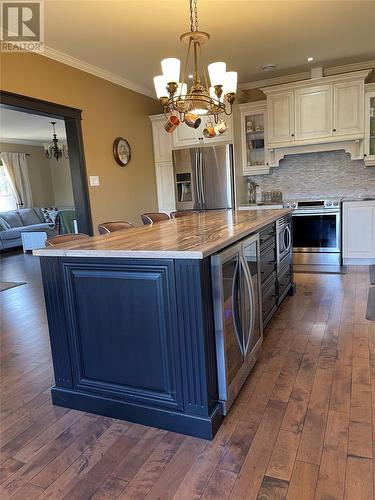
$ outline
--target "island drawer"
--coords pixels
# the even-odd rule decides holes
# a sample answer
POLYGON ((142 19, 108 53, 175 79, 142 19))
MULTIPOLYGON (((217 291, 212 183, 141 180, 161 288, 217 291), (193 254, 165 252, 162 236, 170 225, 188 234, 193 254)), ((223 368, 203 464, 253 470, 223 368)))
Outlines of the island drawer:
POLYGON ((260 268, 261 280, 263 284, 268 278, 276 269, 276 245, 269 245, 261 254, 261 261, 260 268))
POLYGON ((271 319, 273 315, 277 309, 277 294, 276 273, 274 273, 266 283, 264 287, 262 287, 262 314, 263 328, 265 328, 271 319))
POLYGON ((292 268, 291 264, 289 264, 283 269, 282 269, 278 275, 278 303, 280 304, 283 299, 287 293, 292 283, 292 268))
POLYGON ((259 232, 260 248, 261 252, 263 250, 262 249, 269 245, 275 238, 275 233, 276 235, 275 228, 275 223, 273 223, 268 225, 263 229, 259 232))

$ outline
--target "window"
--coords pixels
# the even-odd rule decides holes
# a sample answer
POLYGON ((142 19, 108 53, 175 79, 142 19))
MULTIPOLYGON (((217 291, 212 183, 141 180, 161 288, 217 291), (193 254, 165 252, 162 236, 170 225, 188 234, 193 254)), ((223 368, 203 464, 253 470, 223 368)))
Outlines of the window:
POLYGON ((0 211, 5 211, 12 210, 17 208, 16 200, 12 192, 11 186, 4 166, 0 159, 0 211))

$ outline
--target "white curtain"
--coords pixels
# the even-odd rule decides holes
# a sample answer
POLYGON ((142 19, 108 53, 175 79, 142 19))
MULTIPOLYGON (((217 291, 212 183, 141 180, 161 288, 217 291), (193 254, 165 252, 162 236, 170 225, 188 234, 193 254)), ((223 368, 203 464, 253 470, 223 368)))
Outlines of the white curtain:
POLYGON ((13 193, 19 208, 28 208, 33 206, 32 194, 30 184, 27 165, 26 156, 24 153, 18 153, 2 152, 0 156, 8 176, 13 193))

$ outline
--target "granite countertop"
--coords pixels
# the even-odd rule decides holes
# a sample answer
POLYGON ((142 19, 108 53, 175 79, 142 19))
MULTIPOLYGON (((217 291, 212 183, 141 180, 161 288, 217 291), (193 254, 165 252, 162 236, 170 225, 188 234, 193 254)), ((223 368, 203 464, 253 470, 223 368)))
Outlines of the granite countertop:
POLYGON ((374 196, 368 195, 369 196, 357 197, 346 197, 342 198, 342 202, 346 202, 365 201, 375 201, 375 194, 374 196))
POLYGON ((289 209, 276 209, 266 210, 237 211, 231 210, 208 211, 186 217, 160 222, 153 225, 124 230, 105 235, 95 236, 88 240, 60 244, 54 247, 50 247, 34 250, 32 254, 43 257, 104 257, 202 259, 257 231, 266 225, 293 211, 289 209))

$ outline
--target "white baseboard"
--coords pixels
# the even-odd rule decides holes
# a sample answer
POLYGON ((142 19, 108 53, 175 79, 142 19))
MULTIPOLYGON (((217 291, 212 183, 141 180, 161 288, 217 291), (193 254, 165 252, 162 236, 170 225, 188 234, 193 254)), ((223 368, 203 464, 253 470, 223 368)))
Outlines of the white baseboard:
POLYGON ((343 264, 346 265, 368 265, 375 264, 375 258, 344 258, 343 260, 343 264))

